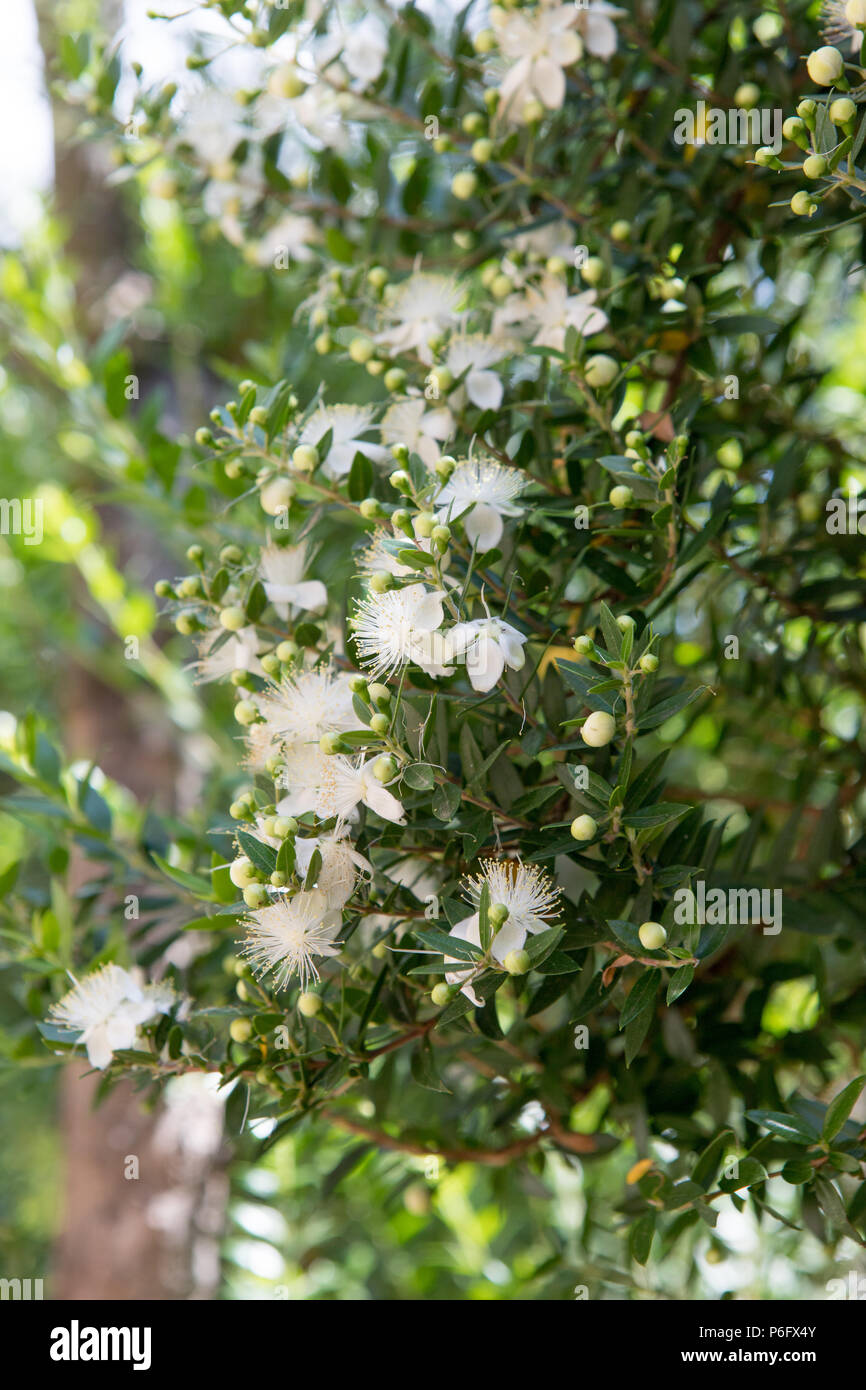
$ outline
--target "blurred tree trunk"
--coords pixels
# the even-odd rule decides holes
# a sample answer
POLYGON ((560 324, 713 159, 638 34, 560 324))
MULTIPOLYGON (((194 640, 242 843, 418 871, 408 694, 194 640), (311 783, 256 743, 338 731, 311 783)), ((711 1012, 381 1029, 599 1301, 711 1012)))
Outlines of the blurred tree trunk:
MULTIPOLYGON (((60 1113, 65 1161, 64 1219, 55 1254, 51 1296, 60 1300, 158 1300, 214 1297, 219 1279, 219 1246, 226 1196, 221 1160, 222 1103, 198 1086, 185 1091, 180 1124, 176 1107, 162 1103, 148 1112, 128 1082, 121 1083, 94 1109, 100 1077, 82 1078, 88 1064, 77 1062, 66 1067, 61 1084, 60 1113)), ((63 691, 65 742, 72 755, 91 759, 144 802, 172 806, 180 774, 179 751, 170 725, 147 695, 127 696, 73 663, 65 672, 63 691)), ((107 184, 98 146, 72 143, 82 115, 54 97, 52 103, 55 137, 55 203, 69 233, 68 246, 80 269, 77 290, 80 321, 88 337, 100 334, 100 306, 109 287, 128 269, 127 245, 135 238, 116 192, 107 184)), ((131 511, 113 507, 98 508, 104 527, 118 553, 118 563, 147 551, 154 579, 165 564, 131 511)), ((40 39, 48 70, 59 38, 56 0, 36 0, 40 39)), ((112 35, 123 20, 121 0, 91 0, 93 34, 112 35)), ((83 857, 71 867, 72 890, 80 887, 91 871, 83 857)))

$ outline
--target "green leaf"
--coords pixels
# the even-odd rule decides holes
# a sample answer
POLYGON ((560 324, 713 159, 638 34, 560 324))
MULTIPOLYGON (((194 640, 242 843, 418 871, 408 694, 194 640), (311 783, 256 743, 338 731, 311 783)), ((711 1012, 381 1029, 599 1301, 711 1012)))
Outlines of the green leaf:
POLYGON ((751 1157, 745 1157, 737 1162, 737 1173, 735 1177, 722 1177, 719 1181, 720 1189, 729 1193, 754 1186, 767 1180, 768 1174, 764 1166, 757 1160, 751 1157))
POLYGON ((411 788, 422 791, 431 790, 435 784, 435 772, 432 766, 426 763, 415 763, 408 766, 403 770, 402 781, 411 788))
POLYGON ((629 1229, 629 1251, 632 1258, 640 1265, 645 1265, 649 1257, 655 1229, 655 1217, 653 1213, 647 1213, 639 1218, 629 1229))
POLYGON ((155 853, 150 854, 154 862, 167 877, 190 892, 196 897, 205 901, 215 901, 216 899, 210 884, 204 878, 171 865, 161 856, 155 853))
POLYGON ((443 782, 438 785, 434 794, 432 802, 433 814, 440 820, 444 822, 452 820, 460 804, 461 798, 461 789, 453 784, 443 782))
POLYGON ((691 983, 695 972, 695 967, 689 964, 680 967, 674 972, 669 981, 665 1002, 669 1005, 682 995, 691 983))
POLYGON ((726 1128, 713 1138, 700 1155, 691 1176, 693 1181, 706 1191, 710 1188, 720 1168, 725 1151, 734 1141, 733 1133, 730 1129, 726 1128))
POLYGON ((620 1029, 624 1028, 645 1010, 652 1008, 660 983, 660 976, 658 971, 653 969, 647 969, 632 987, 620 1016, 619 1025, 620 1029))
POLYGON ((845 1124, 866 1083, 866 1075, 860 1075, 848 1084, 828 1105, 822 1129, 822 1138, 828 1143, 838 1134, 845 1124))
POLYGON ((749 1110, 745 1112, 747 1118, 767 1129, 772 1133, 793 1143, 808 1145, 817 1143, 819 1136, 805 1121, 795 1116, 778 1112, 749 1110))
POLYGON ((244 854, 250 860, 257 870, 269 876, 275 871, 277 855, 274 849, 260 841, 248 832, 239 830, 237 834, 237 841, 244 854))

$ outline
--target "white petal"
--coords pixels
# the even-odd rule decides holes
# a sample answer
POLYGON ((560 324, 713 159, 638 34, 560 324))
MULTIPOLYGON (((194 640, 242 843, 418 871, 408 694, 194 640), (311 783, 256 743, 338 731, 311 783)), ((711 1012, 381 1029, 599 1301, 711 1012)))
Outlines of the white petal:
POLYGON ((617 44, 617 31, 615 26, 605 15, 593 13, 591 9, 587 13, 584 24, 584 31, 587 47, 591 54, 604 58, 609 58, 616 52, 617 44))
POLYGON ((363 799, 365 804, 382 818, 398 824, 404 823, 404 814, 402 804, 384 787, 369 780, 365 779, 365 783, 363 799))
POLYGON ((504 656, 498 644, 488 635, 483 635, 467 654, 466 667, 473 689, 485 693, 491 690, 500 678, 504 668, 504 656))
POLYGON ((99 1069, 104 1069, 110 1064, 112 1057, 112 1048, 108 1040, 106 1025, 101 1025, 88 1034, 86 1045, 87 1055, 91 1065, 99 1069))
POLYGON ((497 510, 482 502, 476 502, 472 510, 464 517, 463 524, 467 538, 472 544, 476 544, 479 552, 486 552, 497 545, 502 535, 503 529, 502 517, 497 510))
POLYGON ((477 408, 497 410, 501 404, 503 396, 503 387, 500 378, 492 371, 482 370, 471 372, 467 375, 465 384, 469 398, 477 408))
POLYGON ((562 106, 566 89, 566 80, 562 68, 550 58, 539 58, 532 65, 532 86, 540 101, 549 109, 558 109, 562 106))

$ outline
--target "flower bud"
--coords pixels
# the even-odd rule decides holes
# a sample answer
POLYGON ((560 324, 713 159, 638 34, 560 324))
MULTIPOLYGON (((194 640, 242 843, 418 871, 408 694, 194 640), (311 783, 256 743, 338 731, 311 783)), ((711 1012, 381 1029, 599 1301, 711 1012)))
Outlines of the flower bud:
POLYGON ((632 489, 625 485, 616 485, 610 492, 609 497, 609 501, 612 506, 617 509, 624 509, 630 507, 634 499, 634 495, 632 489))
POLYGON ((587 383, 594 388, 603 388, 611 384, 618 374, 619 370, 618 362, 607 354, 596 354, 587 359, 584 373, 587 383))
POLYGON ((389 755, 383 755, 376 759, 373 766, 373 774, 376 779, 383 784, 392 781, 397 774, 398 768, 395 759, 389 755))
POLYGON ((237 722, 245 726, 248 726, 256 722, 259 716, 259 712, 255 704, 251 700, 242 699, 235 704, 234 711, 234 717, 237 722))
POLYGON ((298 654, 300 649, 296 643, 290 639, 286 639, 279 643, 275 649, 275 654, 282 663, 290 663, 298 654))
POLYGON ((387 686, 379 683, 371 683, 368 687, 368 691, 371 699, 376 703, 383 702, 387 705, 391 700, 391 692, 387 686))
POLYGON ((383 289, 388 280, 388 274, 386 269, 382 266, 374 266, 369 271, 367 277, 368 282, 374 289, 378 290, 383 289))
POLYGON ((408 537, 414 539, 414 532, 410 513, 405 508, 398 508, 391 515, 391 524, 395 531, 401 532, 408 537))
POLYGON ((235 886, 242 889, 257 881, 257 872, 251 861, 245 856, 239 856, 230 864, 229 875, 230 879, 235 886))
POLYGON ((855 27, 866 26, 866 0, 848 0, 845 6, 845 16, 849 23, 855 27))
POLYGON ((390 721, 387 715, 378 711, 370 717, 370 727, 373 732, 380 735, 386 734, 390 726, 390 721))
POLYGON ((828 173, 829 165, 827 158, 822 154, 811 154, 803 161, 803 171, 806 176, 813 179, 822 177, 828 173))
POLYGON ((303 1016, 312 1018, 320 1012, 322 1007, 322 999, 316 994, 309 992, 304 992, 298 997, 297 1006, 299 1011, 303 1016))
POLYGON ((759 87, 755 83, 747 82, 740 85, 736 90, 734 94, 733 101, 734 106, 747 109, 751 109, 755 107, 760 99, 761 92, 759 87))
POLYGON ((386 570, 380 570, 375 572, 370 576, 369 583, 371 591, 378 594, 383 594, 395 586, 395 578, 391 572, 386 570))
POLYGON ((805 98, 798 105, 796 109, 797 113, 809 130, 815 129, 818 106, 816 101, 811 98, 805 98))
POLYGON ((524 103, 521 113, 523 121, 527 124, 536 124, 544 117, 545 109, 541 102, 533 98, 524 103))
POLYGON ((452 990, 446 983, 439 983, 433 987, 430 994, 431 1000, 436 1007, 443 1007, 449 1003, 452 997, 452 990))
POLYGON ((415 520, 414 525, 415 533, 422 538, 429 538, 436 524, 433 514, 428 512, 424 512, 419 514, 415 520))
POLYGON ((489 137, 483 137, 474 141, 471 147, 471 155, 475 162, 481 164, 487 164, 493 156, 494 152, 494 143, 489 137))
POLYGON ((294 817, 278 816, 274 818, 273 831, 275 837, 281 839, 286 839, 292 837, 297 833, 299 826, 297 821, 294 817))
POLYGON ((647 921, 640 926, 638 933, 642 945, 649 950, 658 950, 663 947, 667 939, 667 931, 659 922, 647 921))
POLYGON ((319 742, 319 747, 324 754, 331 756, 338 755, 344 751, 344 744, 339 734, 332 732, 328 732, 321 736, 319 742))
POLYGON ((267 906, 270 900, 267 890, 263 884, 253 884, 243 889, 243 898, 247 907, 256 910, 267 906))
POLYGON ((629 614, 622 614, 616 617, 617 626, 624 632, 630 628, 634 628, 636 624, 634 618, 629 614))
POLYGON ((448 455, 444 455, 439 458, 434 466, 434 470, 438 478, 444 483, 448 481, 453 473, 457 465, 456 459, 448 455))
POLYGON ((755 163, 762 167, 773 168, 780 169, 784 167, 781 161, 771 147, 767 146, 762 146, 757 149, 754 157, 755 163))
POLYGON ((496 45, 496 37, 494 31, 488 28, 480 31, 473 39, 473 46, 476 52, 480 54, 491 52, 496 45))
POLYGON ((253 1034, 252 1026, 249 1020, 244 1018, 237 1018, 232 1020, 229 1030, 231 1038, 236 1042, 241 1043, 247 1042, 253 1034))
POLYGON ((599 284, 604 279, 606 268, 604 262, 600 257, 595 256, 588 258, 580 268, 580 274, 582 279, 588 284, 594 286, 599 284))
POLYGON ((659 663, 658 657, 651 653, 645 653, 639 660, 639 666, 642 672, 649 674, 653 673, 658 669, 659 663))
POLYGON ((836 47, 824 46, 809 54, 807 61, 807 69, 809 76, 817 85, 829 87, 838 83, 843 74, 844 66, 843 56, 836 47))
POLYGON ((619 219, 613 223, 611 230, 611 236, 614 241, 621 242, 629 239, 631 232, 631 224, 627 221, 623 219, 619 219))
POLYGON ((521 949, 509 952, 504 959, 503 964, 506 971, 513 976, 518 976, 526 974, 530 968, 531 962, 529 955, 526 951, 521 949))
POLYGON ((277 516, 286 511, 295 495, 295 485, 290 479, 283 477, 278 477, 265 485, 260 491, 260 504, 262 508, 268 515, 277 516))
POLYGON ((412 481, 409 473, 402 469, 398 469, 389 475, 389 482, 392 487, 403 495, 411 495, 412 489, 412 481))
POLYGON ((488 910, 488 920, 494 930, 498 930, 503 925, 510 915, 508 907, 502 903, 493 903, 488 910))
POLYGON ((277 676, 280 673, 281 663, 279 658, 274 651, 260 658, 262 668, 267 675, 273 677, 277 676))
POLYGON ((237 631, 243 628, 247 622, 246 616, 244 610, 238 606, 231 606, 222 609, 219 615, 219 621, 221 626, 229 631, 237 631))
POLYGON ((597 711, 590 714, 585 721, 581 729, 581 736, 586 744, 593 747, 603 747, 613 739, 616 727, 614 718, 606 712, 597 711))
POLYGON ((361 336, 357 336, 349 342, 348 352, 351 359, 355 362, 360 365, 366 364, 373 356, 375 351, 375 347, 371 339, 361 336))
POLYGON ((844 126, 853 121, 857 113, 857 108, 854 102, 848 97, 835 99, 829 106, 829 119, 835 124, 844 126))
POLYGON ((359 508, 360 515, 367 520, 371 520, 380 519, 385 516, 385 512, 380 502, 374 498, 366 498, 360 503, 359 508))
POLYGON ((587 634, 583 634, 575 638, 573 645, 576 652, 581 655, 589 654, 593 650, 594 644, 591 638, 587 634))
POLYGON ((598 831, 598 824, 588 813, 577 817, 573 820, 570 828, 570 832, 573 838, 578 841, 588 841, 593 839, 598 831))
POLYGON ((313 472, 319 463, 318 449, 310 444, 299 444, 292 452, 292 466, 300 472, 313 472))
POLYGON ((465 201, 473 197, 477 189, 478 181, 476 174, 470 170, 463 170, 455 174, 451 183, 451 192, 458 200, 465 201))
POLYGON ((405 386, 407 378, 404 370, 400 368, 390 368, 385 374, 383 380, 387 390, 394 393, 402 391, 405 386))
POLYGON ((806 190, 800 190, 793 195, 790 205, 793 213, 798 216, 805 216, 810 217, 818 210, 818 204, 806 190))

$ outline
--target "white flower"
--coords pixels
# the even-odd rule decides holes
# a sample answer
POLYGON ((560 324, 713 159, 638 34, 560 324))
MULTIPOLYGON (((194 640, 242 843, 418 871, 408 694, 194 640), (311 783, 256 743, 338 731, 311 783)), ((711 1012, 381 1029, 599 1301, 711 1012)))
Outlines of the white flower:
POLYGON ((859 55, 863 41, 863 31, 855 27, 847 12, 849 0, 824 0, 821 10, 821 19, 823 24, 822 35, 827 45, 841 47, 847 43, 853 56, 859 55))
POLYGON ((366 15, 362 21, 347 30, 341 30, 329 35, 321 42, 316 55, 320 68, 324 69, 338 57, 343 67, 353 79, 356 89, 361 91, 377 81, 382 72, 388 49, 387 34, 383 26, 374 16, 366 15))
POLYGON ((246 921, 247 933, 242 953, 249 961, 255 973, 259 975, 274 970, 276 989, 285 989, 293 975, 299 975, 302 988, 306 988, 311 979, 320 979, 313 957, 332 957, 339 954, 341 943, 334 940, 340 925, 340 913, 330 908, 325 894, 318 890, 300 891, 292 897, 282 897, 266 908, 253 912, 246 921))
POLYGON ((308 561, 307 547, 303 544, 292 547, 282 547, 272 543, 263 550, 260 558, 259 573, 268 599, 274 606, 278 615, 284 620, 298 611, 309 612, 326 608, 328 599, 326 588, 320 580, 303 580, 308 561))
POLYGON ((85 1045, 91 1065, 101 1070, 109 1065, 115 1051, 134 1047, 138 1027, 158 1014, 167 1012, 174 1000, 174 990, 168 982, 157 985, 143 984, 140 972, 130 972, 114 964, 107 964, 81 980, 58 1002, 50 1008, 50 1021, 62 1028, 80 1034, 76 1041, 85 1045))
POLYGON ((320 851, 321 865, 316 882, 316 888, 325 894, 330 908, 340 910, 351 897, 357 880, 358 870, 372 876, 372 867, 367 859, 354 849, 345 831, 343 827, 321 836, 295 839, 295 859, 297 871, 301 878, 305 878, 315 851, 320 851))
POLYGON ((199 660, 194 664, 197 681, 205 683, 223 679, 236 669, 260 675, 264 673, 257 655, 262 646, 256 628, 251 625, 234 632, 217 649, 217 644, 225 631, 220 628, 202 635, 198 642, 199 660))
POLYGON ((384 457, 384 450, 365 441, 360 437, 370 430, 374 412, 373 406, 341 404, 333 406, 320 405, 308 419, 302 429, 299 439, 300 444, 318 445, 328 431, 332 431, 332 442, 322 466, 323 473, 329 478, 340 479, 350 472, 355 455, 359 450, 375 461, 384 457))
POLYGON ((285 677, 279 685, 269 686, 258 698, 258 708, 265 721, 270 743, 292 750, 300 747, 304 757, 309 752, 307 745, 316 745, 323 734, 331 732, 346 732, 357 727, 358 721, 353 709, 349 677, 335 671, 328 665, 285 677))
POLYGON ((621 16, 626 12, 601 0, 592 0, 589 5, 578 9, 577 28, 584 41, 587 50, 591 55, 605 59, 612 57, 617 47, 617 30, 612 21, 612 16, 621 16))
MULTIPOLYGON (((402 564, 397 558, 391 544, 394 536, 383 527, 376 529, 370 542, 361 553, 358 560, 359 573, 367 577, 379 571, 385 571, 399 578, 405 578, 414 572, 411 566, 402 564)), ((408 545, 408 541, 401 538, 396 544, 408 545)))
POLYGON ((522 633, 501 619, 489 617, 455 625, 447 634, 449 648, 454 657, 464 659, 472 687, 479 692, 488 692, 499 681, 506 665, 513 670, 520 670, 526 661, 523 646, 527 639, 522 633))
POLYGON ((416 452, 428 467, 433 467, 443 451, 443 444, 454 432, 454 420, 450 410, 446 407, 428 409, 425 398, 417 397, 398 402, 389 408, 381 423, 381 436, 385 444, 405 443, 410 452, 416 452))
POLYGON ((413 663, 429 674, 436 676, 453 673, 444 669, 448 660, 446 642, 439 630, 444 618, 442 591, 428 591, 421 583, 379 594, 372 593, 358 603, 352 622, 362 663, 369 668, 370 678, 376 680, 390 676, 409 663, 413 663))
MULTIPOLYGON (((503 904, 508 910, 508 917, 493 937, 490 950, 491 957, 502 964, 510 952, 523 949, 527 934, 537 934, 549 928, 558 914, 559 889, 545 870, 512 861, 487 860, 482 862, 481 873, 464 881, 464 895, 477 905, 485 884, 489 887, 490 905, 503 904)), ((455 925, 449 935, 480 947, 480 928, 478 911, 455 925)), ((470 984, 463 984, 461 990, 477 1007, 483 1002, 477 998, 470 984)), ((465 970, 446 973, 448 983, 459 983, 465 979, 465 970)), ((445 957, 449 963, 458 964, 455 958, 445 957)))
POLYGON ((596 290, 587 290, 571 296, 564 281, 552 275, 544 275, 539 286, 528 286, 523 294, 511 296, 496 313, 499 324, 513 324, 527 321, 536 331, 532 341, 533 345, 549 347, 559 351, 564 350, 567 329, 572 326, 583 336, 589 336, 603 330, 608 324, 608 317, 595 306, 596 290))
POLYGON ((217 169, 228 162, 236 147, 249 133, 243 121, 243 110, 232 94, 221 87, 205 87, 190 97, 179 127, 178 139, 191 147, 203 163, 217 169))
POLYGON ((340 154, 348 153, 350 146, 349 128, 343 112, 341 94, 336 92, 326 83, 317 81, 308 86, 305 93, 291 103, 292 113, 297 123, 298 132, 308 144, 318 149, 329 148, 340 154))
POLYGON ((293 262, 308 262, 315 258, 311 247, 321 240, 321 231, 310 216, 286 213, 255 242, 253 248, 253 258, 259 266, 267 267, 275 264, 280 257, 285 258, 286 265, 281 265, 281 269, 293 262))
POLYGON ((423 363, 430 365, 433 360, 429 342, 458 321, 459 310, 464 294, 462 287, 451 277, 418 271, 397 286, 389 287, 383 311, 386 326, 378 335, 376 341, 388 346, 394 354, 415 351, 423 363))
POLYGON ((561 108, 565 95, 566 83, 563 69, 572 65, 581 57, 583 45, 575 30, 579 12, 575 4, 544 3, 533 11, 494 9, 492 21, 502 55, 513 62, 500 86, 500 110, 512 121, 520 123, 524 120, 523 109, 527 102, 539 101, 550 110, 561 108))
POLYGON ((518 470, 500 465, 496 460, 484 458, 460 461, 449 479, 436 495, 437 520, 448 524, 472 507, 463 518, 463 526, 467 539, 482 552, 489 550, 498 544, 503 532, 503 518, 520 516, 521 510, 513 501, 526 487, 526 477, 518 470))
MULTIPOLYGON (((498 409, 503 399, 503 385, 499 375, 488 369, 508 355, 509 345, 482 334, 457 335, 451 339, 445 361, 447 366, 456 378, 466 373, 461 388, 472 404, 483 410, 498 409)), ((454 393, 457 409, 461 404, 458 393, 454 393)))
POLYGON ((340 821, 347 821, 355 816, 358 805, 363 804, 384 819, 399 824, 404 824, 404 814, 401 802, 381 784, 372 771, 377 759, 364 760, 363 755, 353 760, 341 755, 324 756, 324 764, 320 769, 314 809, 320 820, 336 817, 340 821))

